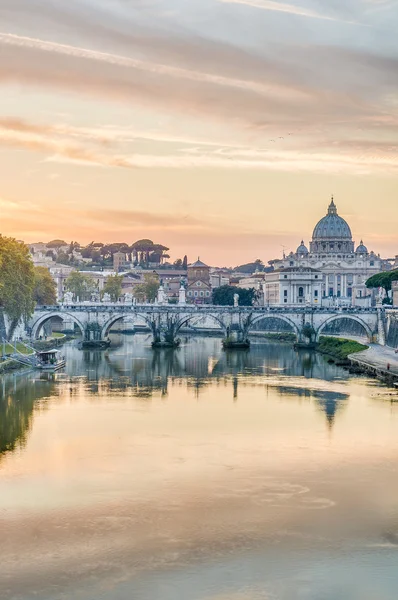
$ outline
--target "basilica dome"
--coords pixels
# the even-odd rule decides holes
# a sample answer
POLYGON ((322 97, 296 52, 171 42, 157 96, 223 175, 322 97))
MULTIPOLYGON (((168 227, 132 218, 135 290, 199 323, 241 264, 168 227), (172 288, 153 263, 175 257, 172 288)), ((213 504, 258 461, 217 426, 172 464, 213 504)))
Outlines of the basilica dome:
POLYGON ((303 240, 302 239, 300 246, 297 248, 296 253, 300 255, 305 255, 309 253, 307 248, 305 245, 303 240))
POLYGON ((361 240, 359 245, 356 250, 356 253, 365 254, 369 253, 368 252, 368 250, 366 246, 364 245, 362 240, 361 240))
POLYGON ((313 241, 332 240, 352 240, 352 234, 349 226, 345 220, 337 214, 337 209, 333 199, 333 197, 329 206, 327 215, 320 220, 315 227, 313 233, 313 241))

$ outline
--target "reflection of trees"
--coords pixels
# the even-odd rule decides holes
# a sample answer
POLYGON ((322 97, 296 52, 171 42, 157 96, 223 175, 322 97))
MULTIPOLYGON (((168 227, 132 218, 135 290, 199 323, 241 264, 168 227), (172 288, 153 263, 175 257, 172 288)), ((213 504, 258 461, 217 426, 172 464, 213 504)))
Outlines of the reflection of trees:
POLYGON ((296 352, 289 346, 271 342, 252 344, 250 351, 222 351, 219 339, 211 337, 189 338, 177 349, 159 349, 155 351, 150 347, 150 336, 140 335, 122 338, 124 342, 104 352, 80 350, 71 344, 64 347, 67 359, 67 373, 62 375, 26 375, 5 377, 0 380, 0 455, 25 444, 31 427, 36 401, 63 391, 77 396, 81 393, 93 398, 127 396, 146 399, 156 394, 166 395, 170 384, 184 385, 199 395, 203 389, 215 382, 231 385, 231 399, 238 400, 239 386, 253 383, 253 378, 276 389, 283 397, 306 398, 315 402, 317 407, 326 415, 328 425, 332 427, 337 412, 345 406, 348 396, 334 392, 321 391, 292 385, 292 377, 332 380, 336 377, 341 377, 341 370, 323 360, 322 356, 309 352, 296 352))
POLYGON ((32 426, 34 405, 36 401, 53 392, 55 387, 51 379, 36 379, 33 385, 33 376, 23 375, 19 377, 12 376, 4 377, 0 382, 0 461, 3 454, 19 447, 23 447, 26 443, 28 434, 32 426))

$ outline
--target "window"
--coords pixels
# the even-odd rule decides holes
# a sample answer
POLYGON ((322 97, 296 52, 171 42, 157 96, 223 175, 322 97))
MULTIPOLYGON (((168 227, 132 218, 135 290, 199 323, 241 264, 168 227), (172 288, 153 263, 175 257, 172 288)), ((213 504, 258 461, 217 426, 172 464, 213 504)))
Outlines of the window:
POLYGON ((370 266, 374 266, 374 261, 370 261, 370 266))
POLYGON ((284 275, 284 279, 287 279, 287 275, 284 275))
POLYGON ((196 284, 196 286, 200 287, 201 286, 201 282, 199 281, 197 281, 196 284))
POLYGON ((293 260, 292 262, 291 260, 289 264, 291 265, 289 266, 291 266, 295 265, 294 264, 293 260))
POLYGON ((206 296, 209 297, 210 296, 210 292, 208 291, 206 291, 206 296))
POLYGON ((318 275, 315 275, 315 279, 318 279, 318 275))
POLYGON ((318 298, 318 290, 315 290, 314 293, 314 297, 317 298, 318 298))
POLYGON ((204 296, 204 292, 202 291, 200 291, 200 296, 203 297, 204 296))
POLYGON ((284 303, 287 303, 287 298, 285 298, 284 301, 284 303))
POLYGON ((288 291, 286 290, 284 290, 284 297, 287 297, 288 293, 288 291))
POLYGON ((304 291, 303 287, 299 287, 298 292, 299 297, 303 298, 302 297, 304 296, 304 291))
POLYGON ((194 294, 194 296, 197 297, 198 295, 198 293, 195 289, 194 294))

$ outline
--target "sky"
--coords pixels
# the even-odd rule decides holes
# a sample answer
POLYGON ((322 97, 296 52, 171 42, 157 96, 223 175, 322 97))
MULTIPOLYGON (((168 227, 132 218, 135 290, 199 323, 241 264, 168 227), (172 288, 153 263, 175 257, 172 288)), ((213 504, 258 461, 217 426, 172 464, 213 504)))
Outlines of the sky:
POLYGON ((184 256, 220 266, 235 265, 258 258, 268 261, 310 240, 315 223, 325 214, 332 193, 340 214, 349 222, 357 244, 362 238, 368 247, 388 258, 398 254, 398 41, 396 34, 398 0, 67 0, 0 0, 0 232, 32 243, 54 239, 131 243, 145 237, 168 246, 173 259, 184 256))

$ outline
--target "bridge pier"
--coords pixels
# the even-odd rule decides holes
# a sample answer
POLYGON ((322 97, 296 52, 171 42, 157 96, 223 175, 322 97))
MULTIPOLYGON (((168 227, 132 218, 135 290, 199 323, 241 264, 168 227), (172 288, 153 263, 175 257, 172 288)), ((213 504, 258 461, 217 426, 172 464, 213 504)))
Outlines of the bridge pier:
POLYGON ((250 347, 250 341, 248 337, 253 315, 252 312, 245 314, 238 310, 231 313, 230 317, 230 321, 226 328, 226 336, 222 342, 224 349, 246 349, 250 347))
POLYGON ((177 348, 180 344, 180 340, 177 336, 180 326, 180 322, 179 315, 167 312, 160 312, 162 313, 151 315, 147 322, 151 329, 153 337, 152 346, 154 348, 177 348))

